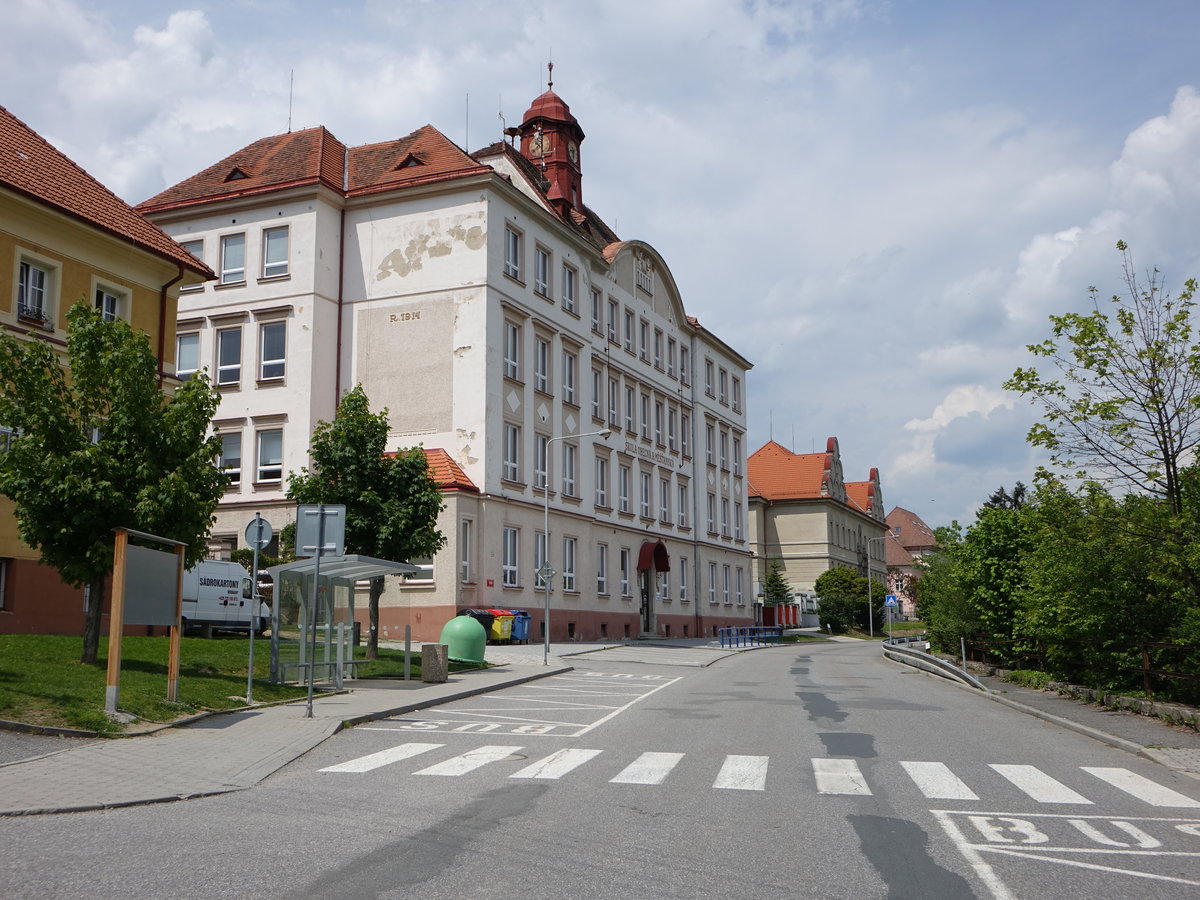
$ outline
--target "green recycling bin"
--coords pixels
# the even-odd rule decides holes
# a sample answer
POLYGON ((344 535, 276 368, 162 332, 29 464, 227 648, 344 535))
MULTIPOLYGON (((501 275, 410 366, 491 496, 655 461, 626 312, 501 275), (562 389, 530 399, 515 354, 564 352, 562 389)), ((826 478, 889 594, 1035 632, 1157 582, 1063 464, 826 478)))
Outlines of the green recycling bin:
POLYGON ((455 661, 477 663, 483 663, 487 636, 487 632, 478 620, 468 615, 460 615, 449 620, 442 630, 439 642, 447 646, 449 658, 455 661))

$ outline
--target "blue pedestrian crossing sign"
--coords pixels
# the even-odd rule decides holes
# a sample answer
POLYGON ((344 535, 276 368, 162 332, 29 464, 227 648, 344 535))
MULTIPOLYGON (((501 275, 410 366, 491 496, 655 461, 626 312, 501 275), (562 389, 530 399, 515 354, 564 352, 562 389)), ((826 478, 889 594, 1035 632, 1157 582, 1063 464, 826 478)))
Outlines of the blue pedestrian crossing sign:
POLYGON ((896 594, 888 594, 885 598, 885 608, 894 608, 898 606, 898 599, 896 594))

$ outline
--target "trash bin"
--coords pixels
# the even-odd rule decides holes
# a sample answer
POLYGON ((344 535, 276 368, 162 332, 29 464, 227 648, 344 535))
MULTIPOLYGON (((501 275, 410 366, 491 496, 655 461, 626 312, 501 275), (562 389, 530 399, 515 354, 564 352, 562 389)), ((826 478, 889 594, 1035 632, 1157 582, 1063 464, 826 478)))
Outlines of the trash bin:
POLYGON ((449 660, 477 663, 483 663, 487 634, 479 620, 464 614, 449 620, 442 630, 439 643, 448 646, 448 656, 449 660))
POLYGON ((468 616, 477 620, 484 627, 485 634, 490 634, 494 619, 493 613, 487 610, 467 609, 459 609, 459 616, 468 616))
POLYGON ((511 643, 512 638, 513 616, 512 611, 505 609, 491 609, 487 611, 495 617, 489 632, 493 641, 499 643, 511 643))
POLYGON ((531 615, 528 611, 522 610, 512 610, 513 617, 512 634, 512 639, 513 643, 528 643, 530 637, 531 615))

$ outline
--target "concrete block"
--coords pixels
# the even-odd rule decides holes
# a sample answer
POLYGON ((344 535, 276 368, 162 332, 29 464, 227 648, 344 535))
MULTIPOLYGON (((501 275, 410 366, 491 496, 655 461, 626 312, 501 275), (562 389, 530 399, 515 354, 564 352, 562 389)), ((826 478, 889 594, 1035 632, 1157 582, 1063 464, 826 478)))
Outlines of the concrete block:
POLYGON ((426 644, 422 646, 421 674, 423 682, 432 683, 445 683, 448 679, 448 646, 444 644, 426 644))

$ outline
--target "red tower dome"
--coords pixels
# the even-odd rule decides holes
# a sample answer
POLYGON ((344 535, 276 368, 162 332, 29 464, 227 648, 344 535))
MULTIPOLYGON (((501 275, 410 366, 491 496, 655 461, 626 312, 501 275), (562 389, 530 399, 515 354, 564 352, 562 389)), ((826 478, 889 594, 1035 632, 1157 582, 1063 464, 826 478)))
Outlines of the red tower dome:
POLYGON ((552 89, 552 62, 547 91, 536 98, 525 113, 519 130, 521 139, 520 151, 528 160, 541 169, 549 182, 548 197, 562 215, 566 215, 569 210, 582 207, 580 144, 584 138, 584 133, 566 103, 552 89))

